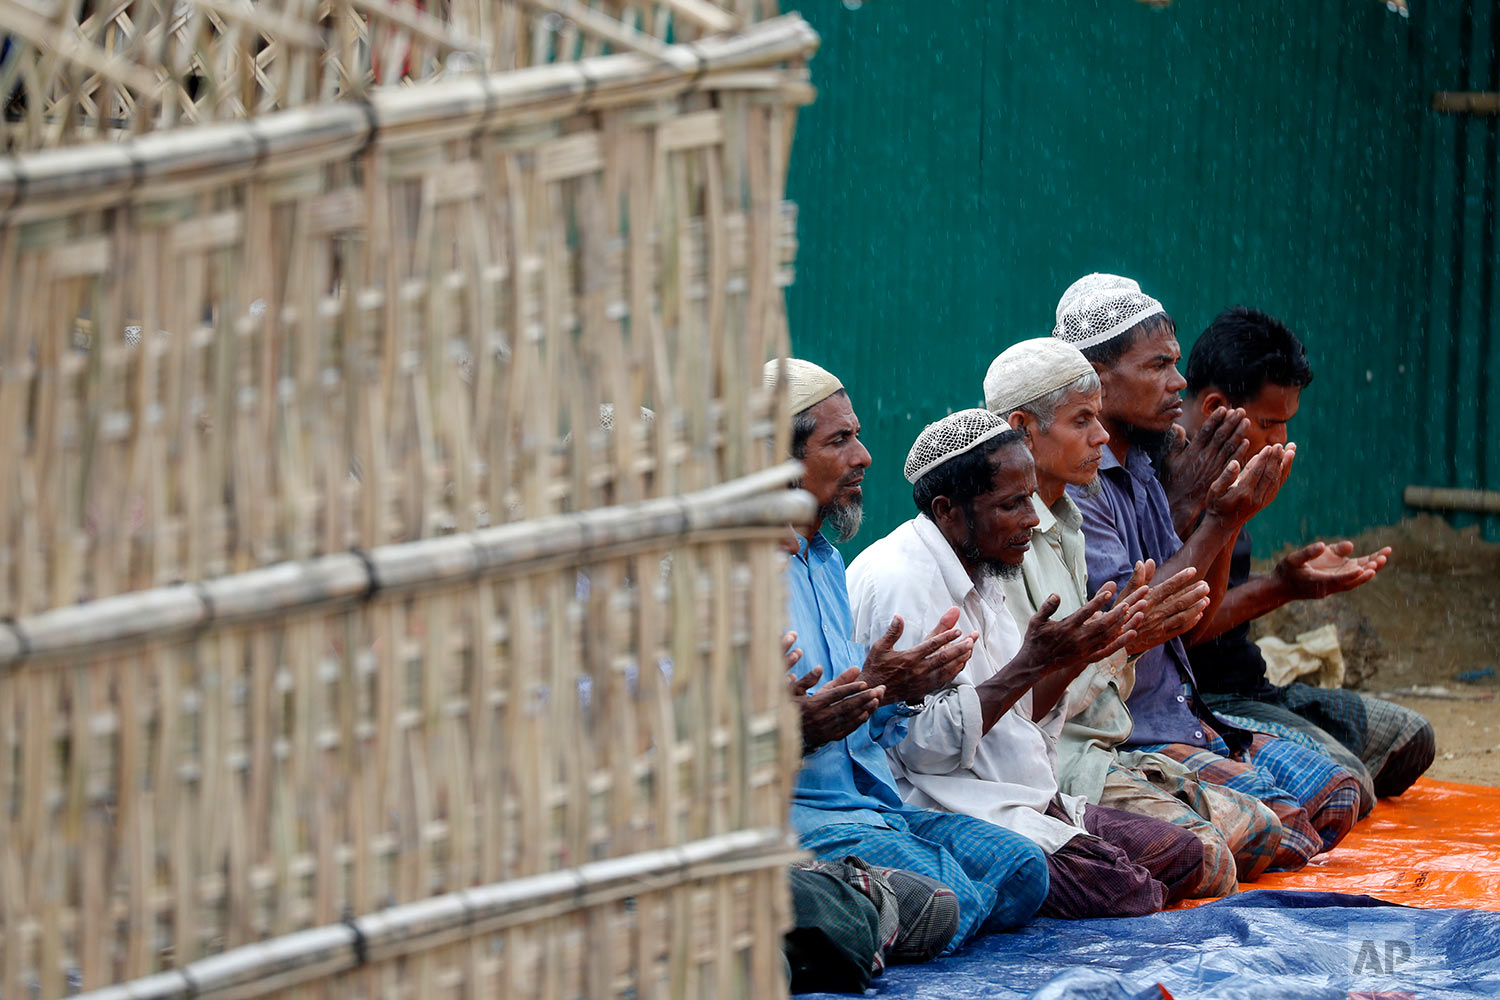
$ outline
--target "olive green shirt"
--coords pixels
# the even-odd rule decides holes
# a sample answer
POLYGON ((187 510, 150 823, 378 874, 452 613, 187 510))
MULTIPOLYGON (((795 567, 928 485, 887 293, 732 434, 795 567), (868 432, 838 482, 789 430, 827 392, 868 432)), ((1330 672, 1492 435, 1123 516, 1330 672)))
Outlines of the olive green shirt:
MULTIPOLYGON (((1056 743, 1059 789, 1098 804, 1107 772, 1116 759, 1115 746, 1129 738, 1134 723, 1125 703, 1134 681, 1133 663, 1122 649, 1105 660, 1089 665, 1066 690, 1065 721, 1056 743)), ((1054 618, 1063 618, 1078 610, 1088 599, 1082 515, 1072 499, 1064 493, 1049 509, 1037 494, 1031 498, 1039 523, 1033 528, 1031 549, 1027 552, 1018 577, 1005 579, 1006 603, 1024 633, 1031 616, 1052 593, 1062 601, 1054 618)))

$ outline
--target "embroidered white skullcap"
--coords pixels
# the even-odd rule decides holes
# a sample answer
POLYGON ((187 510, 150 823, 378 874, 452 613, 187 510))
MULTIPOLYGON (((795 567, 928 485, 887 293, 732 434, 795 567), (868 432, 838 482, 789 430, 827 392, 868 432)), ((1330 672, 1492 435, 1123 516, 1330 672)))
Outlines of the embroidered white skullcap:
POLYGON ((800 413, 822 401, 843 388, 842 383, 828 371, 812 363, 798 359, 787 358, 768 361, 763 368, 763 384, 768 391, 775 388, 782 364, 785 364, 787 383, 787 410, 794 415, 800 413))
POLYGON ((1106 290, 1122 290, 1134 292, 1141 292, 1140 284, 1132 279, 1117 275, 1099 272, 1094 272, 1080 278, 1074 282, 1064 291, 1057 305, 1055 319, 1060 324, 1064 314, 1078 300, 1097 291, 1106 290))
POLYGON ((1008 348, 991 363, 984 380, 984 391, 987 408, 1004 418, 1015 410, 1094 371, 1093 367, 1072 344, 1049 336, 1023 341, 1008 348))
POLYGON ((1003 417, 986 409, 975 408, 958 411, 926 426, 918 436, 907 456, 903 473, 908 482, 915 484, 926 474, 952 458, 965 453, 986 441, 1012 429, 1003 417))
POLYGON ((1159 301, 1141 292, 1136 282, 1117 276, 1100 274, 1087 276, 1070 287, 1059 302, 1053 336, 1072 344, 1080 350, 1109 341, 1148 318, 1166 312, 1159 301))

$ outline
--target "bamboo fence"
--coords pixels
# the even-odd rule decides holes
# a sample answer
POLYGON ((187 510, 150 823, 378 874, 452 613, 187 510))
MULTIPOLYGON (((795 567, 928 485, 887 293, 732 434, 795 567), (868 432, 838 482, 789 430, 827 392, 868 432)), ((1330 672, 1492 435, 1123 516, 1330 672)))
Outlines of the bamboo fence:
POLYGON ((805 66, 818 41, 803 21, 761 4, 536 2, 373 7, 368 2, 29 4, 0 0, 0 91, 26 95, 8 120, 0 183, 0 652, 0 998, 99 990, 110 996, 779 996, 786 805, 799 754, 778 660, 784 608, 777 535, 807 515, 759 368, 787 347, 781 289, 791 278, 796 219, 782 192, 796 108, 811 99, 805 66))

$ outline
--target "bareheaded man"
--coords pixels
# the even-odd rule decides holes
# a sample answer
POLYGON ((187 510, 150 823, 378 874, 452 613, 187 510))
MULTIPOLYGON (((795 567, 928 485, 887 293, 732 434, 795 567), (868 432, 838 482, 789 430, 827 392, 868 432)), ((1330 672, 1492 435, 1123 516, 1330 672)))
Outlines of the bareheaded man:
MULTIPOLYGON (((1281 559, 1268 575, 1250 574, 1251 539, 1248 527, 1242 527, 1232 545, 1226 596, 1199 642, 1188 649, 1191 663, 1207 704, 1217 712, 1247 718, 1253 723, 1284 726, 1313 738, 1344 766, 1361 778, 1361 785, 1375 796, 1400 796, 1431 764, 1436 753, 1433 727, 1416 711, 1345 689, 1324 689, 1297 682, 1282 686, 1270 685, 1260 650, 1248 637, 1248 621, 1294 600, 1320 598, 1368 583, 1386 563, 1390 548, 1355 557, 1351 541, 1315 542, 1281 559)), ((1193 346, 1186 367, 1187 404, 1179 421, 1191 442, 1205 439, 1212 414, 1227 407, 1243 411, 1245 436, 1251 452, 1287 441, 1288 425, 1299 409, 1301 393, 1314 377, 1301 341, 1279 320, 1254 309, 1235 308, 1218 315, 1193 346)), ((1171 486, 1188 486, 1192 477, 1176 477, 1171 486)))

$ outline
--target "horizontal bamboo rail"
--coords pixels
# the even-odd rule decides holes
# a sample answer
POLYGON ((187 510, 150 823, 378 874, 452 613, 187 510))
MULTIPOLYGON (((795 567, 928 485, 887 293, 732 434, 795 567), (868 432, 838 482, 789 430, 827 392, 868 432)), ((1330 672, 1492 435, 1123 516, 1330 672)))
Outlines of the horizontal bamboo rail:
POLYGON ((1428 487, 1409 485, 1403 490, 1403 504, 1413 507, 1459 512, 1500 514, 1500 491, 1469 489, 1428 487))
POLYGON ((243 119, 273 111, 366 97, 397 84, 423 83, 477 73, 499 73, 623 52, 666 58, 669 38, 679 45, 741 30, 778 12, 775 2, 700 0, 430 0, 422 5, 378 0, 256 0, 141 0, 98 4, 85 0, 53 0, 45 5, 19 0, 0 0, 0 32, 10 45, 0 76, 6 115, 0 119, 0 152, 47 148, 214 121, 243 119))
MULTIPOLYGON (((431 896, 782 823, 800 753, 775 638, 786 625, 779 536, 812 513, 808 495, 782 488, 794 465, 689 495, 393 546, 46 612, 11 625, 10 662, 0 674, 0 993, 60 996, 71 979, 90 989, 187 965, 209 955, 431 896)), ((718 979, 753 953, 755 997, 779 990, 778 940, 785 918, 784 886, 767 873, 666 888, 650 915, 652 943, 627 956, 608 954, 609 979, 647 996, 647 983, 718 979), (689 947, 700 925, 729 936, 689 947), (683 947, 696 957, 673 972, 683 947)), ((578 915, 567 908, 516 929, 529 943, 502 966, 575 948, 578 915)), ((648 916, 615 908, 596 918, 621 927, 648 916)))
POLYGON ((801 464, 793 462, 698 493, 533 520, 468 533, 279 565, 189 586, 175 586, 128 593, 0 624, 0 671, 27 662, 67 660, 105 649, 118 653, 121 646, 168 639, 228 624, 244 626, 260 620, 368 600, 378 593, 400 592, 523 575, 561 566, 595 563, 667 543, 683 543, 726 529, 766 527, 783 534, 787 525, 811 523, 816 503, 802 492, 765 492, 789 484, 800 474, 801 464))
POLYGON ((787 452, 755 371, 786 348, 783 287, 795 252, 795 217, 782 192, 795 106, 810 96, 803 62, 817 42, 805 23, 789 15, 650 58, 628 54, 376 92, 366 104, 336 103, 92 146, 51 149, 0 160, 0 415, 14 431, 0 447, 11 475, 0 481, 0 616, 26 618, 50 608, 238 573, 262 566, 703 488, 754 473, 787 452), (660 419, 602 434, 593 413, 606 402, 625 414, 650 406, 660 419))
POLYGON ((116 144, 72 146, 0 159, 0 224, 23 222, 34 215, 25 208, 39 201, 51 212, 59 202, 81 204, 173 188, 208 177, 219 183, 251 177, 281 163, 349 156, 383 142, 399 146, 409 134, 431 142, 480 134, 501 124, 510 126, 717 89, 727 83, 738 89, 771 90, 799 104, 812 100, 805 73, 738 76, 744 70, 810 57, 819 43, 816 33, 800 18, 790 14, 755 25, 738 35, 709 38, 692 46, 666 46, 650 58, 637 55, 610 56, 434 83, 418 88, 379 90, 363 103, 334 103, 307 109, 266 114, 250 120, 145 136, 116 144))
POLYGON ((672 848, 593 863, 545 875, 492 884, 400 906, 229 951, 156 976, 80 994, 78 1000, 182 1000, 269 995, 321 979, 343 975, 367 965, 388 963, 443 945, 466 941, 555 914, 560 909, 593 908, 689 883, 757 869, 777 869, 806 855, 781 829, 741 830, 672 848))

